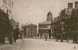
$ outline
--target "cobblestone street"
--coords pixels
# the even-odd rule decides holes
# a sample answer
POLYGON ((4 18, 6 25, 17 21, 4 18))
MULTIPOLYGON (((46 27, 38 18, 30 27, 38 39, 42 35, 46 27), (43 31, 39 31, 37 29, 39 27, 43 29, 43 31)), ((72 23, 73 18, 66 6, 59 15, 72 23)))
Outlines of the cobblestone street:
POLYGON ((26 39, 22 40, 21 39, 17 40, 17 42, 11 45, 9 44, 2 45, 0 46, 0 50, 77 50, 78 48, 77 44, 75 44, 64 42, 63 43, 59 42, 55 42, 55 40, 50 40, 46 41, 41 39, 26 39), (75 47, 74 48, 74 46, 75 46, 75 47))

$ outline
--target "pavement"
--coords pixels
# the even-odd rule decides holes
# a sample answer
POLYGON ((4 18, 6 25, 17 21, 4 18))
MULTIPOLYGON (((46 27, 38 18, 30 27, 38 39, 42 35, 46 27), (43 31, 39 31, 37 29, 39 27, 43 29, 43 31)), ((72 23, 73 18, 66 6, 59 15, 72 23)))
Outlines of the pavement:
POLYGON ((0 46, 0 50, 78 50, 78 44, 69 43, 65 42, 57 42, 54 40, 53 39, 45 41, 44 39, 18 39, 17 42, 11 45, 9 44, 2 45, 0 46))

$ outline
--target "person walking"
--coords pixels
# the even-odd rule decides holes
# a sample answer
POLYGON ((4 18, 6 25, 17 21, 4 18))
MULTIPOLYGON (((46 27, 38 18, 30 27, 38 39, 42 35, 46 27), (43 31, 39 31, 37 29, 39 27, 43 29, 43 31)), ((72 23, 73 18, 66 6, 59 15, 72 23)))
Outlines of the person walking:
POLYGON ((44 37, 46 41, 48 38, 48 33, 44 33, 44 37))

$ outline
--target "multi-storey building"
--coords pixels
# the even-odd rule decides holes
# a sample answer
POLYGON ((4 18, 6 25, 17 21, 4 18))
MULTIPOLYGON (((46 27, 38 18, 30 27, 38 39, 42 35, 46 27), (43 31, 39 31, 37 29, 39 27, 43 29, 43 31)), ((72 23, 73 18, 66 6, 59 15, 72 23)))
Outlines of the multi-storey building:
POLYGON ((4 12, 9 14, 9 18, 12 18, 12 12, 13 4, 14 0, 0 0, 0 10, 1 8, 4 12))
POLYGON ((78 26, 77 27, 78 23, 78 13, 77 15, 78 10, 77 5, 78 7, 78 2, 75 2, 75 8, 73 8, 73 3, 68 3, 68 8, 63 9, 60 13, 60 15, 56 18, 55 19, 53 23, 54 27, 53 29, 54 35, 55 38, 60 39, 61 39, 62 42, 63 40, 64 39, 72 39, 76 41, 77 41, 78 36, 77 38, 76 34, 77 35, 78 28, 77 30, 78 26))

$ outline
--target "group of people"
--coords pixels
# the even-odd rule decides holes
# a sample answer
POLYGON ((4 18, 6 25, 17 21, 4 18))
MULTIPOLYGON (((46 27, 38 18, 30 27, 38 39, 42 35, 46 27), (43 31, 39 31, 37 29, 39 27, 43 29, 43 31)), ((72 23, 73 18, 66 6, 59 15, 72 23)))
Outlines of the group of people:
POLYGON ((12 30, 10 34, 12 35, 9 39, 11 45, 14 41, 15 43, 17 39, 22 39, 23 35, 22 37, 23 33, 23 31, 20 31, 19 27, 17 26, 16 28, 12 30))

